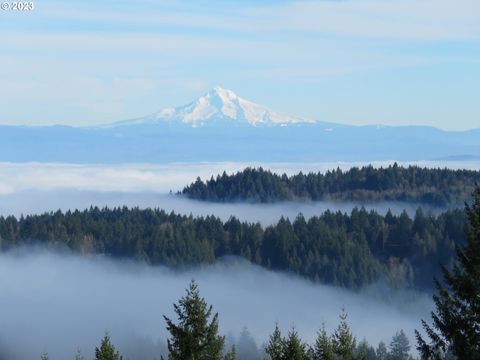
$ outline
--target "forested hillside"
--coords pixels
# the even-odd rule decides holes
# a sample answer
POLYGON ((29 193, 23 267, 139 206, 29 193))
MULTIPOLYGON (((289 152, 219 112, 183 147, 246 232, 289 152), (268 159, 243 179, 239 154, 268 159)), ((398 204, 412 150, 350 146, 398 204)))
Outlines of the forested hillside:
POLYGON ((113 257, 137 259, 152 264, 162 264, 172 267, 181 267, 212 262, 221 257, 229 255, 241 256, 256 264, 272 269, 295 273, 317 282, 356 289, 374 282, 385 276, 394 286, 431 288, 433 275, 439 275, 439 263, 450 265, 454 255, 454 242, 463 243, 465 216, 463 210, 451 210, 438 216, 426 215, 420 208, 412 220, 405 212, 395 217, 389 212, 384 216, 361 209, 355 209, 349 214, 327 212, 320 216, 306 220, 301 214, 293 222, 283 218, 275 225, 264 228, 259 224, 240 222, 236 217, 224 222, 213 216, 196 218, 157 210, 146 210, 122 208, 108 209, 91 208, 85 211, 59 212, 18 218, 12 217, 0 217, 0 240, 2 251, 23 245, 42 244, 66 246, 76 252, 103 254, 113 257))
POLYGON ((404 167, 395 164, 386 168, 376 168, 369 166, 360 168, 354 167, 346 171, 339 169, 328 171, 324 174, 320 173, 297 174, 289 177, 285 174, 279 175, 263 169, 246 168, 242 171, 232 175, 223 174, 204 182, 200 179, 183 189, 183 193, 190 198, 209 201, 225 202, 234 201, 267 202, 294 200, 356 200, 367 201, 388 200, 413 201, 438 206, 463 206, 464 202, 469 199, 476 183, 480 183, 480 172, 469 170, 431 169, 414 166, 404 167))

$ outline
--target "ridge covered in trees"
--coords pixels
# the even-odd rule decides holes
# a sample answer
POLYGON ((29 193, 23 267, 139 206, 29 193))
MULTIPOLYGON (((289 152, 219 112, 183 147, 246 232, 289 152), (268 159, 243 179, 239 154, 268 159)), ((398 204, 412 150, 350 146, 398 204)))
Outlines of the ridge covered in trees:
POLYGON ((213 262, 220 258, 230 255, 240 256, 255 264, 271 269, 294 273, 317 282, 353 289, 357 289, 385 278, 397 287, 417 287, 428 290, 432 288, 432 277, 441 275, 437 263, 452 265, 455 243, 464 244, 465 214, 463 210, 453 209, 437 216, 425 214, 420 207, 412 220, 405 211, 397 217, 390 212, 383 216, 375 212, 356 208, 349 214, 326 211, 323 215, 305 219, 301 214, 293 221, 282 217, 276 224, 264 228, 258 223, 242 222, 233 217, 224 222, 215 216, 199 217, 180 215, 157 209, 119 208, 113 209, 92 207, 83 211, 54 212, 17 218, 12 216, 0 217, 0 249, 5 251, 23 245, 33 245, 64 246, 76 252, 102 254, 116 258, 129 258, 176 268, 213 262))
POLYGON ((362 201, 370 201, 389 200, 418 202, 441 207, 452 206, 461 206, 469 199, 476 183, 480 183, 480 172, 472 170, 431 169, 414 166, 404 167, 400 166, 396 163, 388 167, 375 168, 371 165, 362 168, 354 167, 344 172, 338 168, 332 171, 305 174, 301 173, 291 176, 276 174, 262 168, 247 168, 230 176, 225 173, 204 182, 199 178, 193 183, 183 189, 182 193, 190 198, 207 201, 222 202, 242 201, 255 202, 269 202, 299 200, 317 201, 321 200, 362 201))
MULTIPOLYGON (((428 221, 435 226, 445 226, 439 231, 452 234, 452 224, 457 221, 457 232, 461 227, 466 239, 454 242, 455 250, 450 271, 441 260, 444 283, 434 280, 438 292, 433 297, 436 309, 431 313, 432 325, 422 321, 426 337, 416 331, 417 347, 422 360, 480 359, 480 199, 480 188, 476 187, 472 205, 466 205, 465 211, 451 210, 437 217, 427 216, 419 209, 413 221, 404 213, 397 217, 388 214, 381 218, 387 228, 394 221, 398 224, 411 222, 413 228, 426 230, 428 221)), ((332 334, 327 333, 324 326, 318 331, 316 341, 311 345, 304 342, 294 327, 284 337, 277 324, 264 348, 265 357, 272 360, 411 360, 409 340, 402 330, 394 335, 388 349, 382 341, 376 350, 365 341, 359 343, 350 330, 347 321, 347 314, 342 310, 339 324, 332 334)), ((200 295, 197 284, 192 280, 186 294, 173 306, 179 322, 164 316, 170 336, 168 340, 168 360, 185 359, 252 360, 259 359, 260 353, 237 356, 236 348, 226 349, 226 338, 218 334, 218 316, 200 295)), ((31 222, 42 218, 38 215, 18 220, 12 217, 2 218, 0 229, 21 232, 27 220, 31 221, 25 228, 48 230, 48 224, 54 224, 68 233, 68 224, 63 220, 73 214, 57 212, 43 215, 43 221, 31 222)), ((219 220, 211 217, 197 218, 168 214, 159 210, 117 209, 112 210, 92 208, 82 213, 77 210, 74 214, 92 216, 97 230, 101 227, 94 221, 116 219, 115 211, 128 213, 132 212, 154 214, 201 223, 207 219, 219 220)), ((367 213, 364 209, 354 209, 350 215, 339 213, 333 214, 328 212, 313 220, 327 222, 328 216, 347 219, 346 223, 353 223, 358 230, 369 216, 380 217, 374 212, 367 213), (363 216, 363 221, 357 221, 363 216)), ((102 341, 100 348, 95 348, 95 360, 122 360, 122 357, 112 344, 107 333, 102 341)), ((307 222, 300 215, 293 224, 293 229, 298 221, 307 227, 301 226, 302 232, 294 234, 309 234, 307 222)), ((279 223, 264 230, 272 229, 289 220, 281 219, 279 223)), ((74 359, 84 359, 79 349, 74 359)), ((40 359, 49 360, 48 353, 43 353, 40 359)), ((155 218, 147 217, 147 223, 155 223, 155 218)), ((254 226, 254 224, 240 223, 240 226, 254 226)))

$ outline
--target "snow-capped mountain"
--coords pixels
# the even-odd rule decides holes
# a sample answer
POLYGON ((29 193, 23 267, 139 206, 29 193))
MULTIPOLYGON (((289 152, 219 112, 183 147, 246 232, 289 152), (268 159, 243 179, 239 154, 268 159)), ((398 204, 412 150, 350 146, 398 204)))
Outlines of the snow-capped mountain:
POLYGON ((166 108, 154 114, 142 118, 118 122, 113 125, 128 125, 160 122, 167 121, 172 122, 179 121, 183 123, 189 124, 193 127, 202 126, 213 120, 227 120, 246 123, 254 126, 261 125, 286 125, 296 123, 312 123, 313 121, 276 112, 264 106, 255 103, 240 97, 232 91, 217 86, 210 91, 189 104, 174 108, 166 108))
POLYGON ((48 126, 42 127, 0 126, 0 161, 15 162, 115 163, 220 162, 310 162, 355 161, 359 162, 392 160, 403 161, 414 161, 436 159, 447 159, 477 161, 480 157, 480 129, 458 132, 450 132, 430 127, 400 126, 355 126, 315 121, 284 115, 239 97, 231 91, 217 87, 185 106, 164 109, 157 113, 142 118, 94 127, 48 126))

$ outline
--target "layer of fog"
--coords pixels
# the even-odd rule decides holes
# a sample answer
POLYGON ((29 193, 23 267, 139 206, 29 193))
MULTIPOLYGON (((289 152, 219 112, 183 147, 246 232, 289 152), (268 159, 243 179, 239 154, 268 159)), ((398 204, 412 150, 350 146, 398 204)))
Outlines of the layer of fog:
MULTIPOLYGON (((253 222, 260 221, 264 226, 273 223, 283 216, 293 219, 301 212, 307 217, 321 214, 327 209, 350 212, 353 207, 364 207, 385 214, 389 208, 395 215, 405 209, 411 216, 420 205, 427 211, 437 213, 443 210, 416 203, 392 202, 318 202, 302 203, 294 202, 270 204, 217 204, 192 201, 181 197, 169 196, 169 191, 177 192, 195 180, 198 175, 204 179, 223 172, 232 173, 243 169, 248 166, 262 166, 278 173, 296 174, 300 171, 324 171, 338 167, 345 169, 366 164, 360 163, 274 164, 248 163, 209 163, 153 165, 149 164, 105 165, 88 165, 41 163, 0 163, 0 215, 13 215, 17 216, 40 213, 47 211, 83 209, 93 206, 102 206, 154 207, 189 215, 216 215, 226 221, 232 214, 242 220, 253 222)), ((479 163, 470 162, 416 162, 417 165, 431 167, 470 168, 479 168, 479 163)), ((388 166, 392 162, 376 162, 373 166, 388 166)))
POLYGON ((368 210, 374 210, 383 215, 390 209, 393 214, 399 214, 404 210, 412 217, 415 213, 416 209, 420 206, 425 210, 437 214, 445 209, 432 207, 423 204, 392 201, 366 202, 286 202, 267 204, 230 203, 216 203, 197 201, 188 199, 183 196, 153 193, 99 192, 62 189, 55 191, 28 191, 4 195, 0 195, 0 215, 6 216, 11 215, 17 216, 54 211, 59 209, 63 211, 78 209, 82 210, 92 206, 105 207, 118 207, 161 208, 168 212, 173 211, 180 214, 199 216, 214 215, 225 221, 234 216, 243 221, 258 222, 265 226, 275 223, 283 216, 294 220, 300 212, 307 218, 320 215, 327 210, 350 213, 353 208, 363 206, 368 210))
MULTIPOLYGON (((345 170, 355 166, 367 165, 369 163, 358 163, 336 162, 332 163, 183 163, 157 165, 149 164, 103 165, 88 165, 45 163, 0 163, 0 194, 9 194, 24 191, 34 190, 43 191, 63 189, 73 189, 85 191, 146 192, 166 193, 171 190, 175 192, 194 181, 198 176, 205 180, 223 172, 232 173, 243 169, 248 166, 261 166, 274 172, 279 173, 295 174, 300 171, 307 172, 323 172, 339 167, 345 170)), ((426 161, 412 163, 420 166, 474 169, 480 169, 480 162, 457 161, 442 162, 426 161)), ((393 161, 389 162, 373 162, 372 165, 376 167, 392 165, 393 161)), ((398 163, 405 166, 410 163, 398 163)))
POLYGON ((377 287, 359 294, 331 287, 316 285, 293 276, 271 272, 236 259, 229 259, 212 266, 198 268, 183 272, 175 272, 162 267, 152 267, 131 263, 122 263, 98 257, 89 258, 30 249, 18 252, 0 254, 0 349, 5 357, 12 360, 38 358, 42 352, 49 351, 52 360, 72 358, 77 348, 81 349, 86 358, 92 358, 94 349, 107 329, 120 350, 131 358, 151 359, 160 352, 166 335, 165 324, 162 315, 173 316, 172 303, 182 296, 190 279, 195 278, 199 283, 202 294, 220 315, 220 329, 222 333, 238 335, 245 325, 259 345, 267 340, 277 320, 284 332, 294 326, 305 340, 312 341, 323 322, 330 331, 338 325, 338 312, 344 307, 348 313, 350 326, 356 336, 375 344, 382 340, 388 343, 396 331, 403 329, 413 340, 413 330, 419 327, 421 318, 427 319, 432 305, 429 296, 408 293, 396 294, 377 287))

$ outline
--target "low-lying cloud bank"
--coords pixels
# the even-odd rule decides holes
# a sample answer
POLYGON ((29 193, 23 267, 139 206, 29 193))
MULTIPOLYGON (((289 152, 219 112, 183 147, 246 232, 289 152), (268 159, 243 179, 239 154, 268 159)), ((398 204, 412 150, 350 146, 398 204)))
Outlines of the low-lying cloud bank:
POLYGON ((444 208, 433 207, 423 204, 394 201, 362 202, 319 201, 315 202, 283 202, 267 204, 233 203, 219 203, 205 202, 189 199, 183 196, 153 193, 98 192, 90 191, 81 191, 64 189, 55 191, 29 191, 6 195, 0 195, 0 216, 37 214, 59 210, 65 211, 78 209, 83 210, 91 206, 106 207, 120 207, 159 208, 169 212, 173 211, 180 214, 199 216, 215 215, 225 221, 234 216, 242 221, 255 222, 260 222, 264 227, 278 222, 281 217, 287 217, 293 220, 300 212, 307 218, 320 215, 327 210, 350 213, 353 208, 363 206, 368 210, 374 210, 383 215, 390 209, 392 213, 398 215, 404 210, 412 217, 420 205, 425 212, 430 211, 435 214, 442 212, 444 208))
MULTIPOLYGON (((354 166, 361 166, 371 164, 375 167, 392 165, 393 161, 380 161, 378 162, 345 162, 301 163, 246 163, 232 162, 210 163, 182 163, 158 164, 90 165, 51 163, 0 163, 0 195, 32 190, 43 191, 66 189, 72 189, 84 191, 135 192, 149 192, 166 193, 171 190, 175 192, 194 181, 198 176, 205 180, 223 172, 232 173, 242 170, 246 167, 263 167, 277 173, 295 174, 301 171, 306 172, 323 172, 338 168, 346 170, 354 166)), ((424 161, 422 162, 399 162, 400 165, 416 165, 430 167, 446 167, 454 169, 462 168, 469 169, 479 169, 480 165, 476 162, 462 161, 424 161)))
POLYGON ((129 262, 119 262, 100 257, 83 257, 30 248, 0 255, 0 354, 12 360, 38 358, 42 352, 49 351, 52 360, 73 358, 76 349, 80 348, 87 359, 91 357, 106 329, 110 332, 113 341, 123 353, 140 360, 158 358, 166 335, 162 314, 173 317, 172 304, 184 294, 184 289, 192 278, 197 279, 202 294, 219 313, 221 333, 238 335, 246 325, 259 345, 266 341, 277 320, 285 332, 294 325, 306 341, 312 341, 323 322, 330 331, 338 325, 338 314, 343 306, 348 311, 351 328, 358 339, 366 338, 371 344, 377 345, 380 340, 388 342, 397 330, 403 329, 413 340, 413 330, 420 327, 420 318, 427 318, 432 306, 430 297, 411 293, 394 293, 379 286, 357 293, 326 286, 316 285, 294 276, 269 271, 237 259, 228 259, 214 265, 178 272, 161 267, 150 267, 129 262))
MULTIPOLYGON (((175 193, 194 181, 198 175, 204 179, 224 172, 230 173, 242 170, 248 166, 262 166, 278 173, 296 174, 300 171, 324 171, 338 167, 348 169, 354 166, 366 165, 366 163, 335 163, 294 164, 286 163, 222 163, 156 164, 92 165, 42 163, 0 163, 0 215, 6 216, 11 215, 19 216, 61 210, 82 210, 91 206, 161 208, 166 210, 188 215, 214 215, 226 220, 232 215, 244 221, 257 222, 267 225, 277 222, 281 216, 293 219, 301 212, 306 218, 323 213, 327 209, 334 211, 350 212, 353 207, 365 206, 384 215, 390 208, 396 215, 405 209, 412 216, 419 205, 427 211, 440 212, 445 209, 429 207, 423 204, 391 201, 373 202, 292 202, 269 204, 248 204, 244 203, 220 204, 192 201, 179 196, 168 196, 170 189, 175 193)), ((463 162, 416 162, 419 166, 462 168, 479 168, 478 164, 463 162)), ((376 162, 374 166, 388 166, 393 162, 376 162)))

